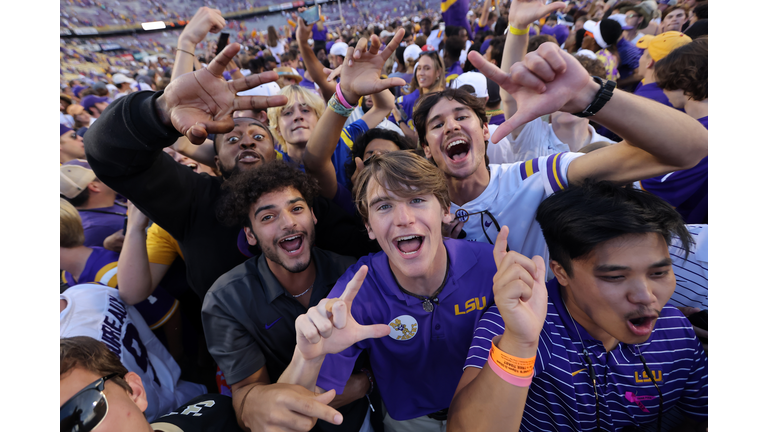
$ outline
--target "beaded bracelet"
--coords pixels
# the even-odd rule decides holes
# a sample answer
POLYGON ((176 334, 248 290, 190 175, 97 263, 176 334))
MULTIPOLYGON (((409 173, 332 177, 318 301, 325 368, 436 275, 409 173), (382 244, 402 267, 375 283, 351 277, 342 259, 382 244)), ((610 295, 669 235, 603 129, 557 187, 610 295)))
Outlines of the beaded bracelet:
POLYGON ((339 100, 335 93, 329 100, 327 104, 328 108, 329 108, 334 112, 344 117, 349 117, 352 113, 356 107, 349 108, 345 107, 339 100))

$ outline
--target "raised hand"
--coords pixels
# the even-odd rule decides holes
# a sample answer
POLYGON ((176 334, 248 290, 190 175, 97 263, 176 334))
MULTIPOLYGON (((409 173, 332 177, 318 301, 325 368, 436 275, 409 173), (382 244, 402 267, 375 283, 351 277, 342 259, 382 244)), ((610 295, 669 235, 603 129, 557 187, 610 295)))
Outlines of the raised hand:
POLYGON ((362 284, 368 270, 367 266, 362 266, 355 275, 348 283, 340 298, 336 299, 323 299, 305 314, 298 317, 296 321, 297 341, 297 348, 305 360, 312 360, 327 354, 337 353, 364 339, 384 337, 390 333, 389 325, 383 324, 377 324, 364 326, 357 323, 351 314, 352 303, 362 284))
POLYGON ((565 8, 566 4, 562 2, 554 2, 550 4, 545 4, 544 0, 512 0, 509 7, 509 13, 508 18, 509 24, 518 29, 523 29, 535 21, 554 12, 565 8))
POLYGON ((588 73, 573 56, 561 50, 555 43, 548 42, 543 44, 535 51, 527 54, 522 62, 515 63, 509 71, 505 72, 486 60, 477 52, 469 52, 469 59, 484 75, 497 83, 515 99, 518 108, 515 114, 498 127, 492 138, 492 143, 497 143, 519 126, 543 115, 559 111, 572 113, 583 111, 593 100, 600 86, 592 81, 588 73))
POLYGON ((202 144, 210 133, 227 133, 235 127, 232 115, 233 110, 261 110, 268 107, 281 106, 288 102, 284 95, 268 96, 237 96, 237 93, 277 79, 278 75, 273 71, 248 76, 244 78, 226 82, 222 76, 228 64, 238 53, 240 48, 238 43, 228 45, 206 68, 182 75, 168 85, 163 94, 156 100, 156 107, 162 122, 167 125, 172 126, 187 137, 193 144, 202 144))
POLYGON ((185 27, 179 38, 180 41, 187 42, 196 45, 204 40, 208 33, 218 33, 225 27, 226 21, 219 10, 206 7, 201 7, 185 27))
MULTIPOLYGON (((291 15, 293 19, 297 24, 296 37, 298 41, 308 41, 312 34, 311 30, 312 26, 306 25, 304 19, 299 16, 295 13, 292 13, 291 15)), ((298 9, 298 12, 304 12, 307 8, 303 7, 298 9)))
POLYGON ((547 309, 547 291, 545 286, 546 268, 542 257, 536 256, 530 259, 514 251, 507 252, 507 237, 509 233, 509 227, 503 226, 496 239, 493 253, 497 268, 493 281, 493 286, 495 302, 505 323, 505 331, 503 337, 509 342, 514 343, 516 347, 537 347, 539 335, 543 327, 547 309))
POLYGON ((375 34, 371 38, 371 47, 367 46, 368 42, 367 38, 361 38, 355 47, 349 47, 341 70, 341 79, 340 83, 342 92, 346 100, 352 104, 357 103, 360 97, 376 93, 392 87, 406 85, 405 81, 399 78, 380 79, 382 69, 386 61, 397 48, 404 35, 405 30, 401 28, 396 33, 388 45, 380 53, 381 41, 375 34))
POLYGON ((144 229, 148 226, 149 222, 149 218, 140 211, 132 202, 128 201, 127 207, 127 211, 128 225, 133 229, 144 229))

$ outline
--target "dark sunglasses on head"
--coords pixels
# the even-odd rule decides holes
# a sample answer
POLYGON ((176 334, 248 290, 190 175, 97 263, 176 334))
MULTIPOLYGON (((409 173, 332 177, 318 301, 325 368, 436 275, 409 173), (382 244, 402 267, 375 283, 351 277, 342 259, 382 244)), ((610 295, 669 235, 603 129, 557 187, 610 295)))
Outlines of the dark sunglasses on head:
POLYGON ((426 51, 422 52, 419 54, 419 58, 425 55, 434 54, 439 52, 435 50, 429 50, 431 51, 426 51))
POLYGON ((95 381, 88 385, 73 396, 60 408, 60 432, 86 432, 91 431, 100 425, 106 416, 108 411, 108 402, 103 392, 106 381, 118 375, 118 373, 113 373, 95 381))

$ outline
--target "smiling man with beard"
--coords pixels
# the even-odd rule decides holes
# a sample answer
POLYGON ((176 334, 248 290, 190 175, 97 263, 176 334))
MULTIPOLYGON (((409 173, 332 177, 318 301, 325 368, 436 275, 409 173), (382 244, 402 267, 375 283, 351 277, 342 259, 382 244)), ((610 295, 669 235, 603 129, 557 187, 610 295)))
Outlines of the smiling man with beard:
MULTIPOLYGON (((244 118, 232 119, 233 110, 260 110, 284 104, 285 96, 237 96, 238 92, 276 80, 276 72, 252 75, 239 80, 227 82, 221 76, 227 64, 237 53, 237 43, 227 46, 207 68, 180 76, 161 92, 135 92, 112 103, 90 129, 84 144, 87 158, 98 178, 113 189, 130 200, 155 223, 167 231, 178 241, 187 265, 187 277, 190 285, 201 299, 217 278, 252 256, 243 230, 236 226, 225 226, 216 219, 214 208, 224 192, 221 187, 238 173, 260 168, 265 163, 276 159, 273 137, 259 120, 244 118), (161 149, 171 146, 183 133, 194 144, 202 144, 210 133, 215 133, 216 165, 223 174, 222 178, 196 173, 177 163, 161 149)), ((318 245, 341 254, 361 256, 369 252, 372 244, 365 235, 361 224, 330 200, 319 197, 314 201, 313 210, 318 220, 318 245)))
MULTIPOLYGON (((247 170, 236 176, 224 186, 227 192, 216 211, 223 223, 243 227, 249 244, 260 247, 263 253, 246 261, 220 277, 206 294, 202 311, 202 318, 208 349, 232 388, 234 406, 241 425, 253 431, 273 427, 308 430, 314 425, 313 417, 331 421, 337 412, 326 405, 333 398, 333 394, 317 395, 300 387, 275 383, 292 358, 296 337, 294 322, 297 317, 326 297, 337 280, 356 260, 314 247, 316 219, 312 210, 312 203, 318 192, 317 181, 282 161, 272 161, 257 170, 247 170)), ((344 425, 339 428, 322 421, 314 430, 333 430, 358 431, 366 416, 367 404, 363 398, 370 385, 365 374, 358 373, 350 378, 345 394, 334 405, 345 418, 344 425)))

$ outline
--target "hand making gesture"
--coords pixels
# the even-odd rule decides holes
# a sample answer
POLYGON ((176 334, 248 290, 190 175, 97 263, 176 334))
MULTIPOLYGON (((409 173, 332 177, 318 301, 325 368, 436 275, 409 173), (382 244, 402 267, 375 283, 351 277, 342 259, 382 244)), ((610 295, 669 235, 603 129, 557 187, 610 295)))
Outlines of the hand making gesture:
POLYGON ((369 49, 367 38, 361 38, 355 47, 349 47, 343 65, 333 74, 340 74, 341 78, 340 83, 342 93, 345 99, 351 104, 356 104, 360 97, 380 92, 391 87, 407 85, 405 81, 400 78, 381 79, 381 72, 385 62, 394 52, 397 48, 404 35, 405 30, 401 28, 396 33, 388 45, 379 52, 382 45, 381 41, 377 35, 371 36, 371 45, 369 49))
POLYGON ((518 347, 537 347, 539 335, 543 327, 547 309, 547 290, 545 286, 546 268, 543 258, 537 255, 530 259, 514 251, 507 252, 507 237, 509 233, 509 227, 503 226, 496 239, 493 253, 497 268, 497 272, 493 279, 493 286, 495 302, 505 323, 504 339, 518 347))
POLYGON ((339 352, 364 339, 384 337, 390 333, 389 325, 385 324, 361 325, 357 323, 351 314, 352 303, 359 290, 368 271, 368 266, 362 266, 348 283, 340 298, 336 299, 323 299, 305 314, 298 317, 296 321, 297 343, 297 349, 305 360, 313 360, 325 355, 339 352))
POLYGON ((497 143, 518 127, 543 115, 559 111, 574 113, 583 111, 592 101, 600 88, 590 77, 588 73, 573 56, 562 50, 554 43, 548 42, 540 46, 536 51, 528 53, 521 62, 514 63, 509 71, 503 71, 483 58, 478 52, 469 52, 469 60, 486 76, 497 83, 515 99, 518 108, 515 114, 500 125, 492 137, 492 142, 497 143))
POLYGON ((222 76, 228 64, 237 54, 240 48, 238 43, 228 45, 206 68, 182 75, 170 83, 156 102, 156 108, 163 123, 174 127, 194 144, 203 144, 208 134, 230 132, 234 127, 232 111, 249 109, 260 110, 268 107, 281 106, 288 102, 284 95, 268 96, 237 96, 238 92, 253 88, 267 82, 275 81, 278 77, 276 72, 272 71, 260 74, 250 75, 244 78, 226 82, 222 76))

